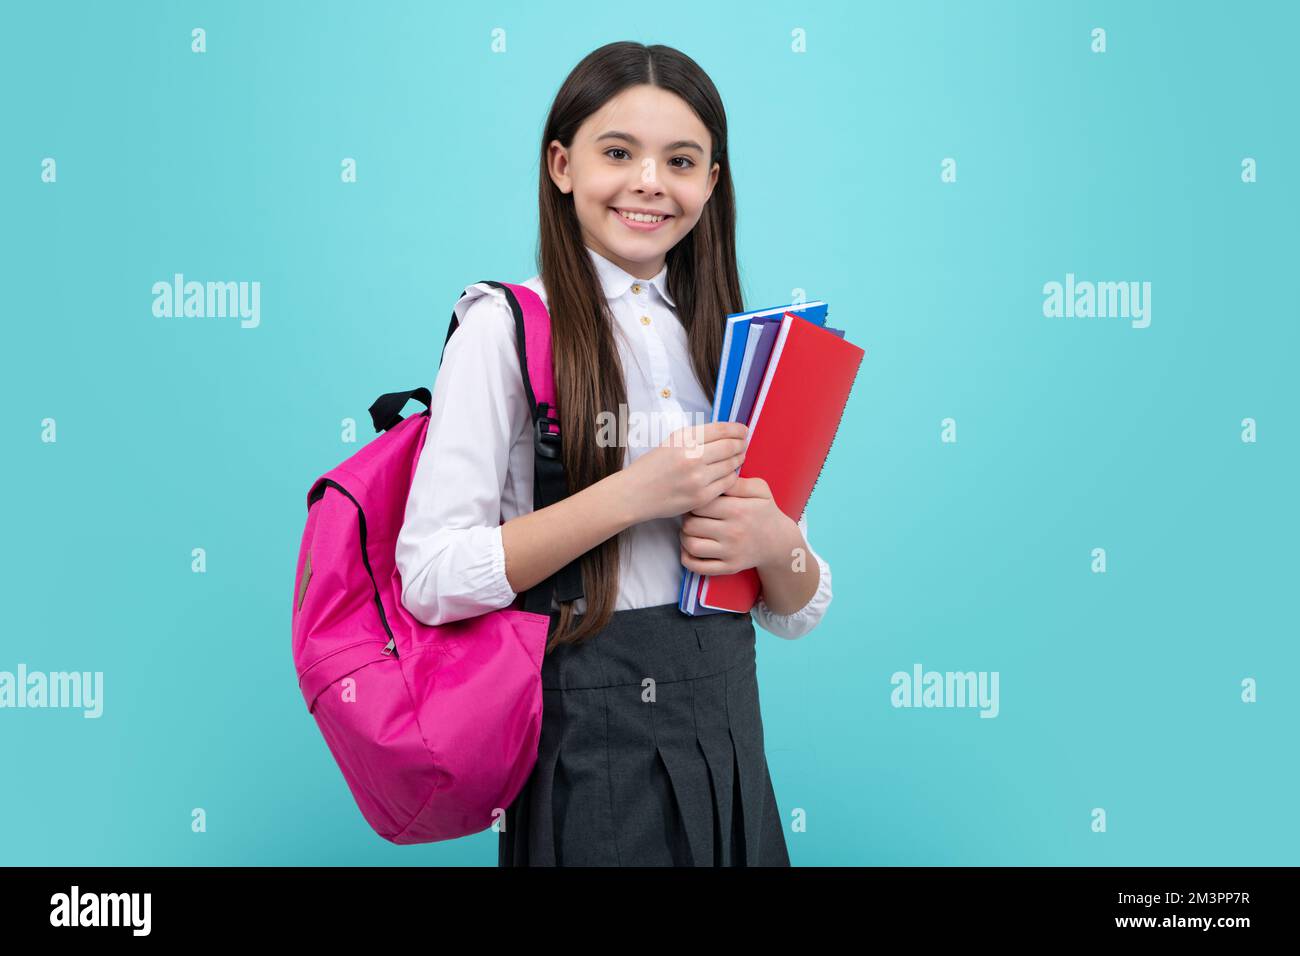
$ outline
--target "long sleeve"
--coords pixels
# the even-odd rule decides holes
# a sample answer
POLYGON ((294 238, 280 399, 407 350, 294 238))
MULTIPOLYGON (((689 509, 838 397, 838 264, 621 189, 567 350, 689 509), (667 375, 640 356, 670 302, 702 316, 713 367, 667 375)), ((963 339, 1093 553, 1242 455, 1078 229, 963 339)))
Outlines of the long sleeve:
POLYGON ((456 307, 460 325, 448 341, 432 392, 429 426, 406 503, 404 522, 397 539, 395 558, 402 582, 402 603, 417 620, 431 626, 464 619, 508 606, 515 598, 505 573, 505 557, 501 534, 501 500, 512 446, 530 419, 517 358, 513 317, 503 299, 486 287, 472 286, 456 307))
POLYGON ((816 626, 824 615, 832 597, 830 567, 813 549, 808 540, 806 518, 802 515, 797 523, 807 545, 810 556, 815 558, 820 568, 819 582, 816 592, 803 607, 789 614, 781 615, 773 613, 760 596, 751 613, 756 623, 769 632, 786 639, 796 639, 806 634, 816 626))

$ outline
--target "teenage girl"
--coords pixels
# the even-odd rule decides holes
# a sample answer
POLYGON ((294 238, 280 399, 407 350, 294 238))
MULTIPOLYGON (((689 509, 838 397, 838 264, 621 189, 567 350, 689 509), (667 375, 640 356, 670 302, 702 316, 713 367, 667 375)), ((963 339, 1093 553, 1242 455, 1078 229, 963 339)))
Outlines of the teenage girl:
POLYGON ((762 479, 737 477, 748 430, 739 423, 709 423, 725 315, 743 310, 735 254, 733 197, 723 104, 712 82, 692 59, 667 46, 620 42, 596 49, 574 68, 554 99, 541 142, 539 275, 523 283, 545 301, 550 315, 563 465, 569 496, 538 510, 533 506, 534 436, 516 351, 514 318, 500 289, 471 285, 456 305, 459 326, 446 345, 432 394, 430 420, 396 547, 404 606, 432 626, 504 608, 535 587, 551 587, 566 566, 582 587, 578 600, 551 600, 552 626, 542 669, 543 717, 538 762, 506 814, 499 836, 499 865, 790 865, 782 824, 765 757, 756 675, 754 622, 784 638, 798 638, 818 624, 831 599, 830 567, 806 544, 806 523, 781 513, 762 479), (764 595, 751 613, 683 614, 677 605, 683 567, 708 575, 756 568, 764 595), (624 419, 655 423, 620 442, 603 440, 621 409, 624 419), (703 444, 683 443, 678 423, 703 444))

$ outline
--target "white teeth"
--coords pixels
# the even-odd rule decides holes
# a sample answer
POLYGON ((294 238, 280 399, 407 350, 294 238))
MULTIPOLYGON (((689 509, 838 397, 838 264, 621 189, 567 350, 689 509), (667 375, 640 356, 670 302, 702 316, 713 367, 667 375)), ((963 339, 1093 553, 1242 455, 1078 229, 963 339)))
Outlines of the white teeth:
POLYGON ((662 215, 652 215, 637 213, 630 213, 619 210, 620 215, 624 218, 632 221, 643 222, 660 222, 666 217, 662 215))

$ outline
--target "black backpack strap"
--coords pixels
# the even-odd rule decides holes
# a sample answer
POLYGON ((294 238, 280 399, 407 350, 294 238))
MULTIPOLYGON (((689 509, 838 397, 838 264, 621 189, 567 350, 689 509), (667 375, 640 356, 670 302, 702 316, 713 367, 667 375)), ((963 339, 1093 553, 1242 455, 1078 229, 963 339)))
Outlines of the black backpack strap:
MULTIPOLYGON (((557 409, 536 399, 528 364, 524 311, 512 289, 505 284, 490 280, 484 280, 476 285, 487 285, 502 292, 511 310, 515 323, 517 352, 527 404, 531 413, 534 450, 534 510, 540 510, 569 496, 562 460, 558 419, 552 416, 557 409)), ((552 596, 559 602, 576 600, 585 596, 579 556, 524 593, 523 610, 550 615, 552 596)), ((458 326, 458 316, 453 310, 443 351, 458 326)))

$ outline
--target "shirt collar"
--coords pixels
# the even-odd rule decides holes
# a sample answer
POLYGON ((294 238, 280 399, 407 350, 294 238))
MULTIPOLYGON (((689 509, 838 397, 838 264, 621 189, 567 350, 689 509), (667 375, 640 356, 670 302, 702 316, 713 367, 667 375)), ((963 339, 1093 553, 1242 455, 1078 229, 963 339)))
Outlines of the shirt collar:
POLYGON ((652 286, 670 306, 675 308, 676 304, 669 291, 667 278, 668 274, 667 261, 656 276, 648 280, 640 280, 626 272, 619 266, 603 256, 588 248, 589 253, 596 268, 604 293, 608 299, 618 298, 625 294, 634 283, 652 286))

